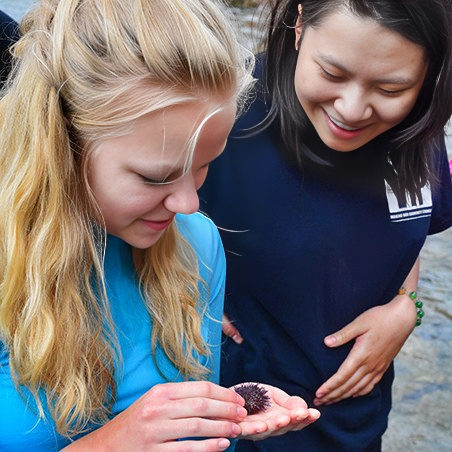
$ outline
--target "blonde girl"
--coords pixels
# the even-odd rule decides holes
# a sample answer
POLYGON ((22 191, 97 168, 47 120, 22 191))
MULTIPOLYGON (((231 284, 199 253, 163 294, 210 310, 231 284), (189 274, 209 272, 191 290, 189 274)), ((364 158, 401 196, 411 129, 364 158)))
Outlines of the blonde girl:
POLYGON ((268 386, 273 405, 264 414, 246 418, 243 399, 232 390, 217 386, 224 276, 224 254, 216 229, 198 210, 197 190, 204 180, 209 163, 222 152, 231 126, 252 82, 253 59, 240 48, 220 7, 208 0, 43 0, 21 21, 22 37, 14 47, 15 65, 0 102, 0 225, 1 229, 0 338, 0 448, 19 450, 99 449, 118 450, 225 450, 230 444, 228 437, 260 438, 304 427, 319 415, 302 401, 268 386), (199 441, 184 439, 190 437, 206 438, 199 441))

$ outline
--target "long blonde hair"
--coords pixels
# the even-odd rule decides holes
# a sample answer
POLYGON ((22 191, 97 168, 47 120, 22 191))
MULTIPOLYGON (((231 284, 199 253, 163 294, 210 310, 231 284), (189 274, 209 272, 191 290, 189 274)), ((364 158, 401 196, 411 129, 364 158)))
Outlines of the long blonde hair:
MULTIPOLYGON (((15 66, 0 102, 0 278, 0 339, 9 350, 11 371, 18 386, 23 385, 34 394, 41 416, 45 413, 38 391, 44 390, 48 407, 60 433, 67 436, 81 432, 89 422, 105 423, 115 392, 114 371, 121 358, 106 296, 103 269, 105 238, 102 219, 87 182, 88 156, 99 140, 127 132, 131 122, 144 114, 174 105, 221 95, 236 95, 240 104, 251 83, 252 56, 239 45, 221 7, 208 0, 43 0, 21 22, 22 37, 15 47, 15 66)), ((185 378, 199 378, 207 373, 195 356, 209 354, 200 333, 199 272, 194 252, 175 227, 171 226, 154 246, 142 253, 137 266, 142 292, 154 322, 152 343, 160 345, 185 378)))

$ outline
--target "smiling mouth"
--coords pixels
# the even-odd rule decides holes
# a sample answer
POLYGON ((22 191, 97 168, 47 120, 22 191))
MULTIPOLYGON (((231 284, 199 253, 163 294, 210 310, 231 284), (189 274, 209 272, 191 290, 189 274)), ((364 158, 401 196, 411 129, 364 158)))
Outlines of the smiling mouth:
POLYGON ((173 218, 169 218, 171 219, 160 221, 154 221, 146 220, 142 219, 141 221, 147 226, 152 229, 158 231, 164 230, 173 220, 173 218))
POLYGON ((360 128, 355 128, 348 126, 333 118, 327 113, 327 115, 331 121, 332 122, 337 126, 342 129, 349 131, 354 131, 362 129, 360 128))

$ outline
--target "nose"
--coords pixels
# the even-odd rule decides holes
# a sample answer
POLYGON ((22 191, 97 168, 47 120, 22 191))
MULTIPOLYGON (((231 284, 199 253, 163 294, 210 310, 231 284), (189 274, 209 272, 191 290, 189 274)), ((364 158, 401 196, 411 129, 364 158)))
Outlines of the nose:
POLYGON ((165 198, 164 203, 165 207, 170 211, 176 213, 188 214, 195 213, 199 208, 199 198, 197 193, 195 181, 193 179, 192 175, 188 173, 179 180, 174 182, 171 193, 165 198))
POLYGON ((334 103, 334 107, 341 117, 341 119, 348 124, 353 124, 370 118, 372 114, 372 107, 369 101, 368 95, 365 89, 357 84, 348 84, 350 85, 344 86, 334 103))

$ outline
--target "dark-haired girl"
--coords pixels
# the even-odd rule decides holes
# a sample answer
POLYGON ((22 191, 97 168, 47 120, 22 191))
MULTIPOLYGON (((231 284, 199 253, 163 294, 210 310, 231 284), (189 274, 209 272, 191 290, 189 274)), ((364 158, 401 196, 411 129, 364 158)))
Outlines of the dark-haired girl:
POLYGON ((320 407, 322 418, 308 429, 258 443, 239 441, 238 451, 379 451, 391 408, 392 362, 415 326, 421 323, 424 309, 416 295, 419 266, 418 256, 427 236, 452 226, 452 191, 444 141, 444 128, 452 114, 451 47, 451 2, 446 0, 419 1, 367 0, 285 0, 272 3, 266 49, 257 68, 258 95, 245 116, 236 123, 225 152, 211 167, 207 181, 201 192, 202 208, 219 225, 227 255, 226 322, 222 374, 222 383, 229 386, 240 381, 260 381, 275 385, 320 407))

